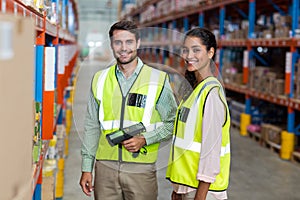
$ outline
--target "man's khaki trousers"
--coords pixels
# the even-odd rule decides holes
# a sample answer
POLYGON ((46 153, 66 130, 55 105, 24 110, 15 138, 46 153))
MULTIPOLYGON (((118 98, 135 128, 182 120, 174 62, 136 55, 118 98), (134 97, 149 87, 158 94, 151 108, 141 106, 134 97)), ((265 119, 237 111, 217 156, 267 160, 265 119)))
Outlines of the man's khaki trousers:
POLYGON ((157 182, 156 169, 155 164, 142 164, 128 163, 109 161, 96 161, 95 168, 95 172, 94 189, 95 200, 157 200, 158 193, 157 182))

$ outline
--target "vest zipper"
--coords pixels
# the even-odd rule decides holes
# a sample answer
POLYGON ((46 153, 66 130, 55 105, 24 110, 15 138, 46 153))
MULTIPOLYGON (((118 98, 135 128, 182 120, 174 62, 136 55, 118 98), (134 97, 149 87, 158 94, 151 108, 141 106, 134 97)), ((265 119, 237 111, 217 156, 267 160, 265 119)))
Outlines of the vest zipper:
MULTIPOLYGON (((122 94, 122 104, 121 109, 120 124, 120 129, 123 129, 123 122, 124 118, 125 108, 126 96, 125 98, 122 94)), ((119 150, 119 162, 123 161, 122 160, 122 144, 118 144, 119 150)))
MULTIPOLYGON (((133 82, 131 86, 125 95, 124 94, 121 87, 120 83, 117 77, 116 72, 117 65, 115 65, 115 76, 119 85, 119 89, 120 89, 122 96, 122 104, 121 108, 120 125, 120 129, 124 128, 123 127, 123 123, 125 111, 125 107, 126 99, 128 95, 129 94, 131 89, 135 83, 139 76, 142 70, 144 65, 141 68, 136 78, 133 82)), ((118 144, 119 151, 118 149, 119 157, 118 155, 119 162, 120 162, 124 161, 122 159, 122 144, 118 144)))
POLYGON ((180 116, 181 109, 180 111, 180 108, 176 117, 176 121, 175 124, 176 122, 175 127, 176 127, 174 133, 175 131, 174 138, 172 144, 172 161, 174 161, 174 156, 175 142, 177 134, 177 130, 178 122, 179 117, 177 116, 180 116))

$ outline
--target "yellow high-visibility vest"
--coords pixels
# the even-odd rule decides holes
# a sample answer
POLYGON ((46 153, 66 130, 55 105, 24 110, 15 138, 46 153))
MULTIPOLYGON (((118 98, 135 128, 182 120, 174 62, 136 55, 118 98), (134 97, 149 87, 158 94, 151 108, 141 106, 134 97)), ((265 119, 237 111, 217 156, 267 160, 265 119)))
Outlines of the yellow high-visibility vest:
POLYGON ((166 73, 144 65, 140 71, 138 76, 127 94, 123 94, 115 74, 116 72, 116 65, 95 73, 92 83, 92 89, 94 97, 99 104, 99 121, 101 124, 102 133, 100 137, 96 157, 97 160, 109 160, 142 163, 154 163, 157 159, 159 143, 148 145, 142 148, 137 157, 120 145, 110 146, 106 138, 106 135, 121 128, 123 128, 142 122, 146 128, 147 132, 153 130, 162 124, 160 116, 155 107, 164 85, 165 79, 168 77, 166 73))
POLYGON ((216 181, 210 185, 209 191, 222 191, 227 189, 229 181, 230 165, 230 117, 228 108, 222 86, 216 78, 212 77, 208 77, 199 84, 185 102, 182 101, 177 111, 177 113, 173 135, 173 142, 169 160, 169 164, 167 169, 166 178, 175 183, 192 187, 197 189, 199 182, 196 177, 198 171, 199 161, 201 153, 202 131, 202 124, 204 107, 207 96, 213 88, 218 88, 220 97, 226 108, 226 121, 222 128, 222 144, 220 158, 220 172, 216 177, 216 181))

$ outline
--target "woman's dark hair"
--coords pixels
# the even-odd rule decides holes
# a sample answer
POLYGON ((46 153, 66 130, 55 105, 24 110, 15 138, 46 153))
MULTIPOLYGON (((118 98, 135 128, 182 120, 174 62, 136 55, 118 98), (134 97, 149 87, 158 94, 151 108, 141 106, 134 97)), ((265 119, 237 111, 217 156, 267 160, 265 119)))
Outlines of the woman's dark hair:
POLYGON ((112 38, 113 34, 114 31, 117 30, 125 30, 130 32, 134 34, 135 34, 136 40, 140 39, 139 30, 138 32, 137 25, 132 21, 124 20, 120 20, 122 21, 117 22, 111 26, 110 30, 109 31, 109 37, 112 38))
MULTIPOLYGON (((186 33, 184 37, 184 42, 187 38, 188 37, 196 37, 200 39, 202 43, 202 45, 206 46, 206 50, 208 51, 212 48, 214 48, 214 54, 212 58, 213 59, 215 55, 217 47, 217 44, 215 36, 212 32, 204 28, 197 27, 190 30, 186 33)), ((196 87, 198 83, 196 78, 195 71, 191 72, 187 70, 186 69, 185 76, 186 80, 189 82, 193 89, 194 88, 196 87)), ((215 68, 213 67, 211 67, 211 69, 213 73, 215 72, 215 68)))
POLYGON ((216 39, 214 34, 210 31, 204 28, 197 27, 190 30, 186 33, 184 37, 184 41, 185 41, 187 37, 195 37, 199 38, 202 42, 202 45, 206 46, 207 51, 208 51, 212 48, 210 47, 214 48, 215 52, 213 53, 216 53, 217 45, 216 39))

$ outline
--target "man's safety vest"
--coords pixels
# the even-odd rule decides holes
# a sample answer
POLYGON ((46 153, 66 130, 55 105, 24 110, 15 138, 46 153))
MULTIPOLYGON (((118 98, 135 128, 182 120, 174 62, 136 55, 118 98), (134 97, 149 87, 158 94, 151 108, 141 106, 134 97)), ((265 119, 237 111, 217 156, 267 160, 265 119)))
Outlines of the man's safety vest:
POLYGON ((156 162, 159 143, 152 144, 143 147, 137 157, 127 150, 121 145, 110 146, 106 138, 106 135, 114 131, 142 122, 146 128, 147 132, 155 129, 162 124, 160 116, 156 108, 156 104, 163 88, 167 76, 166 73, 144 65, 141 69, 135 81, 127 94, 122 94, 121 88, 116 77, 116 66, 112 66, 96 73, 93 79, 92 86, 94 97, 99 104, 99 120, 102 130, 96 155, 96 160, 109 160, 142 163, 152 163, 156 162))
POLYGON ((225 123, 223 124, 222 131, 222 144, 220 156, 220 172, 216 177, 215 182, 211 184, 209 190, 214 191, 222 191, 227 189, 229 180, 230 162, 230 135, 229 131, 230 127, 230 119, 229 110, 226 101, 222 86, 217 79, 213 77, 209 77, 202 81, 195 89, 185 102, 182 101, 177 111, 173 136, 173 142, 169 160, 169 164, 166 175, 166 178, 175 183, 195 188, 197 188, 199 183, 197 176, 199 161, 201 153, 202 133, 202 124, 205 102, 210 91, 214 88, 218 88, 220 97, 223 102, 226 109, 225 123))

